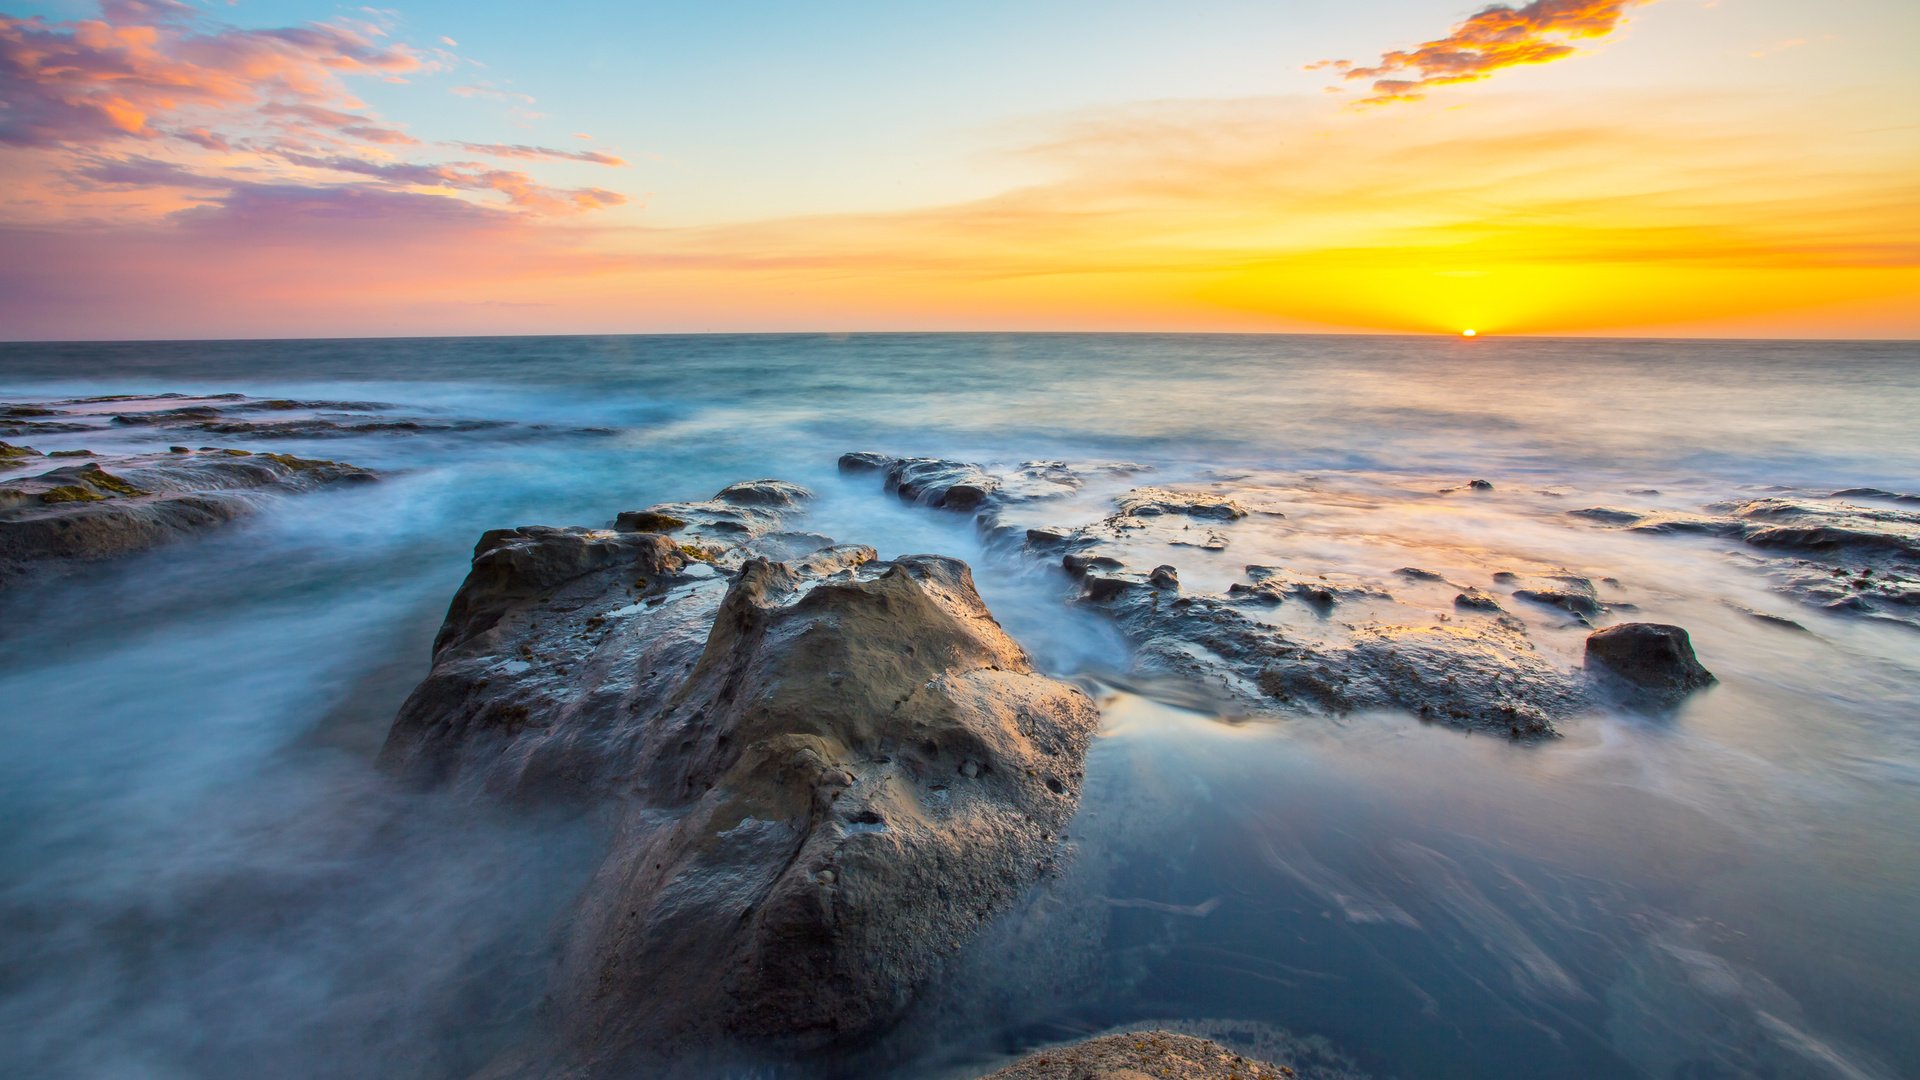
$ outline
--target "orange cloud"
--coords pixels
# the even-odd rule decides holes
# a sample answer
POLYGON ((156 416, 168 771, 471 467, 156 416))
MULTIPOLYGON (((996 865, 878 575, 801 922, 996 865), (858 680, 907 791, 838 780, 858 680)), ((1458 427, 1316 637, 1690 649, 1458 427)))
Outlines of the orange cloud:
POLYGON ((1308 65, 1309 70, 1333 69, 1349 80, 1371 80, 1372 95, 1362 101, 1373 104, 1421 99, 1429 87, 1485 80, 1501 69, 1552 62, 1576 54, 1575 40, 1603 38, 1613 33, 1623 20, 1627 8, 1650 0, 1536 0, 1517 8, 1504 4, 1489 5, 1454 27, 1446 37, 1426 42, 1414 50, 1385 52, 1376 65, 1361 66, 1345 60, 1323 61, 1308 65))

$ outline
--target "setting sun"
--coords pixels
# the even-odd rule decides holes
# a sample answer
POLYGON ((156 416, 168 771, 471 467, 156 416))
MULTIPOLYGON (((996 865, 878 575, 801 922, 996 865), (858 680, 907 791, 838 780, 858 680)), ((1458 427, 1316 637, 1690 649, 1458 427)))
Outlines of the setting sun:
POLYGON ((1462 332, 1462 336, 1467 337, 1474 337, 1478 335, 1475 329, 1464 329, 1462 332))

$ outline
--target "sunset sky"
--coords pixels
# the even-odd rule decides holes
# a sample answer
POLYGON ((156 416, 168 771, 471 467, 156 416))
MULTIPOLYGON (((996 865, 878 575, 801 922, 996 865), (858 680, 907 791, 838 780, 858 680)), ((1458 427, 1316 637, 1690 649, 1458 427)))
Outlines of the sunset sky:
POLYGON ((1901 0, 1554 0, 1481 9, 1447 0, 1146 2, 1142 0, 484 5, 437 0, 386 8, 261 1, 109 0, 105 3, 8 4, 0 20, 0 339, 804 330, 1175 330, 1920 338, 1920 2, 1901 0))

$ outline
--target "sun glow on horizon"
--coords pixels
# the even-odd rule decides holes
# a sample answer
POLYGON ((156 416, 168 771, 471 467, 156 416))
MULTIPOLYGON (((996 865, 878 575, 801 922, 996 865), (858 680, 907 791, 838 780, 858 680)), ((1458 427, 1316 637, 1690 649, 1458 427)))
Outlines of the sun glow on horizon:
POLYGON ((1461 331, 1462 336, 1470 338, 1477 336, 1477 331, 1473 329, 1469 328, 1461 331))

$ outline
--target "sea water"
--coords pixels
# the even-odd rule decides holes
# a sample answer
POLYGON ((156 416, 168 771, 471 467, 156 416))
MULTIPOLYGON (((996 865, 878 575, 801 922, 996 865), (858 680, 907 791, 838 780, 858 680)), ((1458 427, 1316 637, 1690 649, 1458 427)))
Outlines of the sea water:
MULTIPOLYGON (((194 433, 190 441, 346 460, 381 472, 381 483, 281 498, 234 527, 0 598, 0 1072, 35 1077, 462 1076, 535 1031, 554 932, 596 861, 602 824, 591 816, 480 805, 394 787, 372 760, 396 707, 427 668, 431 638, 480 532, 518 524, 606 524, 621 510, 704 496, 735 480, 779 476, 819 492, 805 528, 895 554, 930 551, 966 558, 995 614, 1046 671, 1090 686, 1105 706, 1057 903, 1015 912, 971 949, 969 973, 929 992, 920 1031, 891 1034, 895 1076, 973 1075, 1041 1042, 1143 1022, 1203 1023, 1293 1055, 1322 1074, 1424 1077, 1893 1077, 1920 1075, 1920 632, 1797 604, 1724 541, 1609 532, 1566 511, 1606 503, 1680 509, 1783 490, 1920 489, 1920 347, 1913 344, 1122 335, 858 335, 521 338, 0 345, 0 402, 164 392, 383 402, 411 416, 510 420, 512 428, 243 441, 194 433), (900 503, 834 463, 858 448, 977 461, 1132 460, 1154 484, 1242 485, 1286 511, 1248 545, 1178 558, 1188 588, 1222 589, 1248 562, 1378 577, 1412 564, 1468 579, 1502 566, 1555 566, 1598 578, 1641 619, 1682 624, 1720 682, 1665 716, 1599 710, 1559 724, 1563 737, 1528 745, 1421 724, 1409 715, 1241 715, 1185 688, 1130 680, 1126 642, 1095 613, 1065 605, 1059 573, 1026 556, 986 550, 966 519, 900 503), (1495 485, 1483 498, 1439 496, 1473 478, 1495 485)), ((132 426, 10 440, 41 449, 160 450, 181 434, 132 426)), ((1574 663, 1583 629, 1538 620, 1541 649, 1574 663)))

